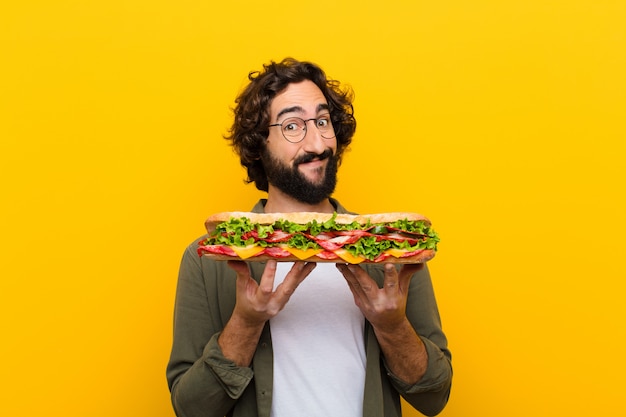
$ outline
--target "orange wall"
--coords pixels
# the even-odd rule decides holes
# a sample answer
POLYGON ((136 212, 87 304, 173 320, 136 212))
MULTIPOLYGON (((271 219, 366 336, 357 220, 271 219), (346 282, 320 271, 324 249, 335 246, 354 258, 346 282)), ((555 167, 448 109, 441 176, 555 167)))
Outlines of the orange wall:
POLYGON ((244 173, 221 137, 229 124, 229 108, 247 73, 267 61, 289 55, 321 63, 331 76, 350 83, 356 91, 357 135, 342 167, 336 196, 350 209, 362 212, 405 210, 422 212, 431 218, 443 241, 431 267, 455 368, 453 394, 443 417, 482 417, 618 415, 626 411, 622 397, 625 329, 625 217, 626 9, 623 1, 571 0, 405 2, 322 1, 313 6, 284 1, 211 4, 203 1, 25 1, 0 8, 0 167, 2 240, 0 299, 2 376, 0 414, 10 416, 172 416, 164 373, 171 340, 171 318, 178 263, 184 247, 203 231, 203 219, 214 211, 248 209, 261 194, 242 182, 244 173))

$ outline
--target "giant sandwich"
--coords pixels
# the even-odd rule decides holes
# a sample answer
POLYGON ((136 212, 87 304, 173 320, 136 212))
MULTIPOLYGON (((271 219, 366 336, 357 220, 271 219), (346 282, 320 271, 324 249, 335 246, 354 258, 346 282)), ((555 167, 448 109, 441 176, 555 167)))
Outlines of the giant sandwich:
POLYGON ((357 215, 305 212, 283 213, 222 212, 212 215, 204 222, 209 236, 199 242, 198 255, 220 260, 267 261, 265 260, 350 263, 423 263, 435 257, 439 238, 426 217, 416 213, 386 213, 367 215, 357 215))

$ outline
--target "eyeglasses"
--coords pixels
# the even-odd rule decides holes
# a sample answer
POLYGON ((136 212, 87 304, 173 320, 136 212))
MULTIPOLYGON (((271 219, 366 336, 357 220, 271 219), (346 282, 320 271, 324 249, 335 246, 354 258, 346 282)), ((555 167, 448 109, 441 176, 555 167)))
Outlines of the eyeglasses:
POLYGON ((319 131, 323 139, 331 139, 335 137, 335 133, 331 121, 330 114, 325 114, 318 117, 304 120, 304 119, 297 117, 291 117, 286 119, 281 123, 272 124, 268 127, 280 126, 282 134, 287 141, 293 143, 301 142, 305 138, 307 130, 307 122, 314 121, 316 127, 319 131))

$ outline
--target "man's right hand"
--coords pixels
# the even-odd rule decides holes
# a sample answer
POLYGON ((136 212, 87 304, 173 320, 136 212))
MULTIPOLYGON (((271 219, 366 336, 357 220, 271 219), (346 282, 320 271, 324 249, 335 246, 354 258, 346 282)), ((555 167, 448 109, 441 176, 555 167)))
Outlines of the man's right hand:
POLYGON ((315 267, 316 263, 296 262, 286 276, 283 282, 273 289, 277 262, 271 259, 267 263, 259 284, 252 278, 248 264, 242 261, 228 261, 228 266, 237 273, 236 294, 236 301, 232 316, 219 337, 218 342, 225 357, 231 359, 239 366, 249 366, 262 331, 266 321, 277 315, 284 307, 293 293, 301 282, 306 278, 315 267))

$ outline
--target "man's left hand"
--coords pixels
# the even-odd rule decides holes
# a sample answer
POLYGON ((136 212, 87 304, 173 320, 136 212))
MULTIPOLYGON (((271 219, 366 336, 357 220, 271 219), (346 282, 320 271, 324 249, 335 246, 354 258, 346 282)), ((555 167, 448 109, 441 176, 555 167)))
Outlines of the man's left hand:
POLYGON ((348 283, 354 297, 355 302, 369 322, 376 328, 383 328, 390 330, 397 326, 401 325, 406 318, 406 306, 410 281, 413 274, 423 268, 423 264, 404 264, 398 272, 394 264, 386 263, 383 287, 379 288, 376 282, 367 273, 364 269, 357 265, 337 264, 337 267, 348 283))

